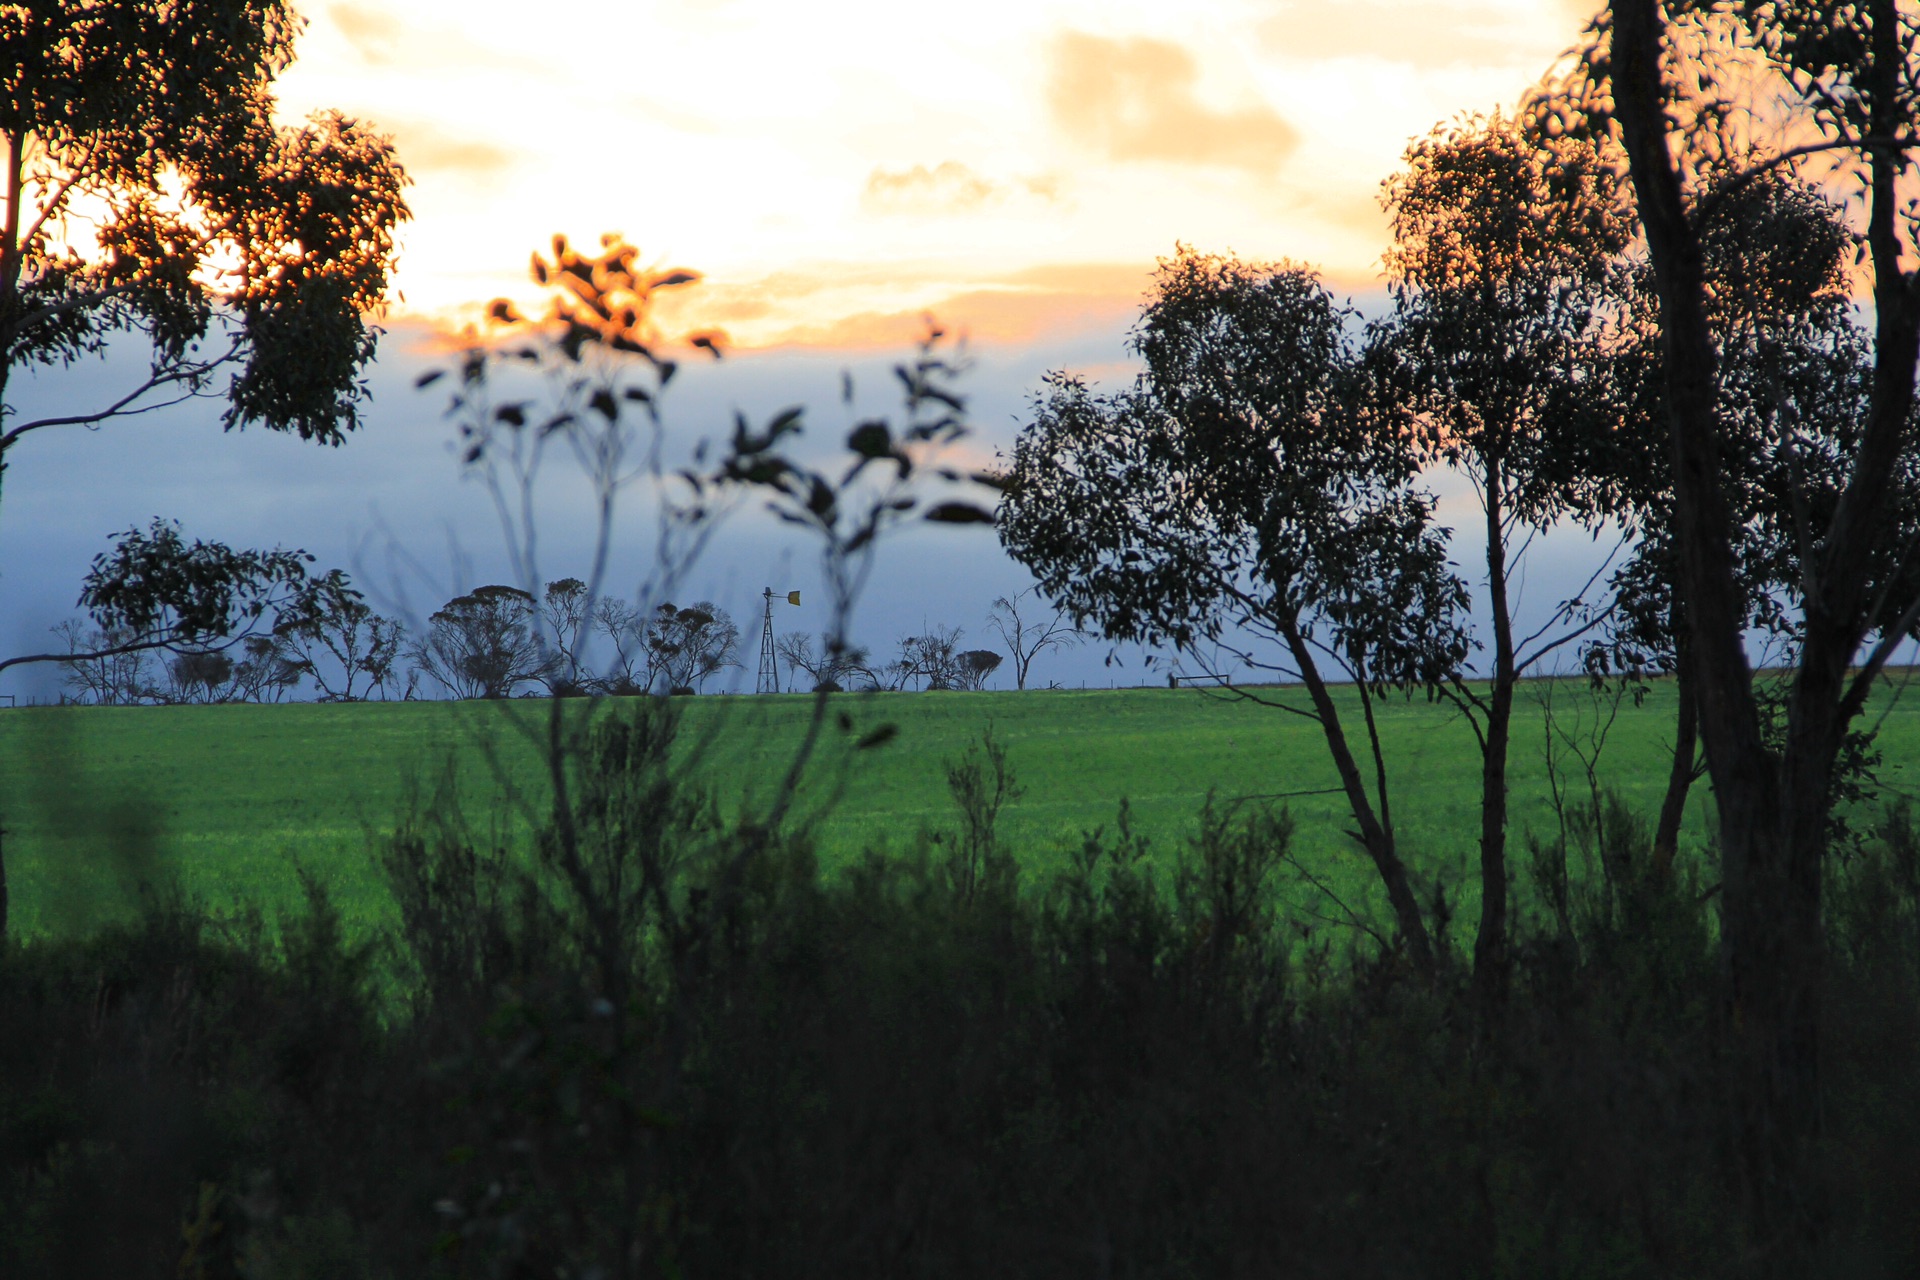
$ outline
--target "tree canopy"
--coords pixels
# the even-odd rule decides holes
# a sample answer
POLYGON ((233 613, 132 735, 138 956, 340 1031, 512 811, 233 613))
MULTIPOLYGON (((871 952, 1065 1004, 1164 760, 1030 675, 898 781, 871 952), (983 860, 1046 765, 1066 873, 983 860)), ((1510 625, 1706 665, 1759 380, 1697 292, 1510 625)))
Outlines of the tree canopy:
POLYGON ((390 144, 359 121, 326 111, 295 127, 276 123, 273 81, 290 64, 301 18, 277 0, 34 0, 0 9, 0 138, 4 138, 4 227, 0 231, 0 474, 12 449, 30 434, 62 425, 91 425, 203 395, 223 397, 228 428, 257 424, 332 445, 357 425, 378 330, 369 321, 386 295, 397 227, 407 216, 404 173, 390 144), (117 334, 138 334, 152 349, 148 376, 57 414, 21 421, 5 392, 15 370, 65 366, 103 351, 117 334))
POLYGON ((1185 650, 1234 645, 1242 661, 1274 667, 1239 638, 1248 634, 1278 643, 1281 671, 1305 683, 1354 814, 1358 838, 1382 872, 1403 938, 1423 964, 1432 959, 1423 916, 1395 846, 1384 758, 1368 714, 1374 785, 1370 795, 1322 671, 1323 664, 1371 692, 1445 682, 1466 658, 1465 589, 1447 560, 1446 531, 1433 524, 1434 497, 1419 486, 1414 439, 1370 408, 1369 360, 1356 344, 1352 320, 1311 271, 1291 264, 1252 264, 1183 250, 1164 262, 1131 342, 1147 368, 1131 388, 1105 395, 1070 375, 1052 375, 1015 447, 998 527, 1009 554, 1033 570, 1044 594, 1110 638, 1171 644, 1185 650))

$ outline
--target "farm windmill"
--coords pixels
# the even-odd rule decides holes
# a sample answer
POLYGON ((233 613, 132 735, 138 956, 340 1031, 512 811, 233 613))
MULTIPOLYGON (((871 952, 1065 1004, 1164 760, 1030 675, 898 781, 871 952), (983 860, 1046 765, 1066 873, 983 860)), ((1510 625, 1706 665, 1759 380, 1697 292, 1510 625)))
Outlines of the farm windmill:
MULTIPOLYGON (((764 610, 756 693, 779 693, 779 686, 774 645, 773 622, 773 604, 782 597, 767 587, 763 592, 764 610)), ((788 604, 796 606, 800 605, 800 591, 795 590, 784 593, 784 599, 788 604)))

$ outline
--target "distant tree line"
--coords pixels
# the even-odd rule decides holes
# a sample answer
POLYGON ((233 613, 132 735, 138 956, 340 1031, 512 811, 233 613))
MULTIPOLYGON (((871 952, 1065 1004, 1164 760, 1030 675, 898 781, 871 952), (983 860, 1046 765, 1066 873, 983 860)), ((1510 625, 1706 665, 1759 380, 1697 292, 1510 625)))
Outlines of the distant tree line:
MULTIPOLYGON (((371 607, 343 569, 310 575, 300 553, 274 553, 282 590, 268 600, 266 576, 226 602, 200 599, 214 583, 194 583, 188 570, 195 556, 229 574, 266 574, 267 560, 249 570, 247 556, 218 544, 185 544, 174 525, 157 521, 150 530, 123 533, 115 552, 97 561, 82 600, 90 613, 52 628, 60 643, 54 652, 4 662, 53 661, 63 670, 63 699, 85 705, 175 705, 310 700, 336 702, 443 697, 457 699, 698 694, 723 670, 740 667, 740 628, 724 608, 710 601, 642 608, 617 597, 592 598, 584 582, 572 576, 547 584, 539 597, 515 587, 491 583, 455 597, 432 613, 420 634, 371 607), (130 589, 137 580, 148 599, 135 602, 130 589)), ((999 651, 964 647, 965 632, 956 627, 936 626, 897 641, 895 657, 882 661, 858 645, 831 653, 825 636, 787 632, 776 641, 776 657, 794 691, 979 691, 1006 660, 999 651)), ((995 600, 989 622, 1013 656, 1017 687, 1024 689, 1036 656, 1084 638, 1059 610, 1037 609, 1029 591, 995 600)))
MULTIPOLYGON (((724 608, 710 601, 642 607, 615 597, 593 599, 585 583, 573 576, 548 583, 538 597, 520 588, 492 583, 452 598, 432 614, 419 634, 373 608, 342 569, 312 575, 302 553, 241 553, 216 543, 186 543, 172 523, 156 522, 150 529, 124 532, 114 551, 97 559, 81 600, 90 613, 53 627, 60 649, 27 658, 55 661, 64 673, 64 698, 79 704, 120 706, 282 702, 303 697, 332 702, 399 699, 686 695, 701 693, 722 670, 739 667, 740 628, 724 608)), ((805 691, 979 691, 1004 663, 1001 653, 965 646, 960 628, 939 626, 898 640, 896 656, 882 662, 861 646, 831 651, 826 637, 795 631, 780 636, 775 650, 793 688, 805 691)), ((1055 610, 1035 622, 1029 594, 996 600, 989 623, 1008 644, 1021 688, 1037 654, 1075 642, 1081 635, 1055 610)))
POLYGON ((717 672, 738 665, 739 628, 719 605, 704 601, 682 607, 668 602, 646 611, 616 598, 588 603, 585 585, 573 577, 549 583, 539 599, 518 588, 493 583, 455 597, 432 614, 421 634, 371 608, 343 570, 302 580, 255 617, 223 617, 216 626, 184 627, 173 609, 141 622, 106 609, 55 626, 63 650, 45 656, 63 669, 65 697, 75 703, 122 706, 286 701, 308 692, 314 700, 343 702, 427 697, 484 698, 698 693, 717 672), (598 671, 583 662, 590 640, 603 639, 608 656, 598 671))

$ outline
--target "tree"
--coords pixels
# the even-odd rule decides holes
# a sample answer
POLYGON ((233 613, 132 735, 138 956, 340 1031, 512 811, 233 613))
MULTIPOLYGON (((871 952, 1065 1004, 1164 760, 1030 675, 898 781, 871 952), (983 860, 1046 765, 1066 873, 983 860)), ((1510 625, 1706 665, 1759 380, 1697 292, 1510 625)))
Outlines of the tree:
POLYGON ((280 702, 296 689, 305 673, 303 666, 291 656, 282 636, 276 635, 256 635, 242 642, 240 660, 234 664, 231 684, 233 700, 252 702, 280 702))
POLYGON ((986 678, 1002 664, 1002 656, 996 652, 984 650, 968 650, 957 654, 957 661, 960 688, 970 691, 979 691, 983 689, 986 678))
POLYGON ((682 609, 664 601, 655 611, 642 637, 647 666, 649 690, 663 694, 697 692, 706 679, 721 669, 736 665, 739 630, 724 610, 710 602, 700 602, 682 609))
POLYGON ((577 578, 569 577, 546 584, 539 607, 540 639, 550 650, 550 661, 545 679, 550 692, 563 697, 585 693, 589 679, 582 665, 582 649, 593 623, 590 607, 592 593, 586 583, 577 578))
POLYGON ((604 596, 596 602, 590 621, 591 628, 608 639, 614 653, 605 674, 597 679, 597 686, 606 693, 627 696, 645 692, 644 651, 645 616, 632 603, 604 596))
POLYGON ((527 683, 540 679, 547 666, 533 629, 535 608, 532 596, 516 588, 490 584, 453 599, 431 616, 428 633, 412 645, 408 653, 415 666, 456 698, 506 699, 527 683))
POLYGON ((1691 166, 1690 137, 1735 106, 1712 98, 1695 25, 1676 21, 1653 0, 1615 0, 1610 22, 1565 99, 1566 117, 1617 137, 1625 155, 1659 298, 1662 365, 1672 462, 1674 538, 1700 709, 1700 727, 1719 818, 1726 951, 1746 1071, 1740 1115, 1756 1228, 1770 1233, 1772 1269, 1784 1274, 1801 1265, 1818 1238, 1821 1213, 1810 1192, 1812 1143, 1818 1114, 1823 865, 1836 761, 1894 647, 1920 622, 1920 595, 1902 600, 1890 589, 1888 546, 1901 476, 1914 449, 1915 365, 1920 356, 1920 276, 1906 203, 1916 119, 1914 21, 1894 0, 1869 0, 1854 6, 1738 4, 1727 10, 1730 33, 1761 56, 1810 139, 1798 147, 1731 156, 1718 166, 1691 166), (1746 613, 1735 518, 1722 459, 1727 445, 1704 242, 1725 203, 1714 192, 1820 156, 1863 212, 1862 264, 1872 285, 1874 330, 1870 390, 1850 432, 1830 513, 1803 520, 1798 661, 1788 680, 1785 741, 1771 743, 1742 632, 1746 613), (1701 182, 1718 167, 1721 183, 1701 182))
POLYGON ((893 664, 899 678, 898 687, 904 688, 908 681, 917 681, 923 689, 930 691, 959 689, 963 686, 964 677, 958 649, 963 633, 960 629, 935 627, 923 635, 905 637, 899 643, 899 656, 893 664))
POLYGON ((354 120, 326 112, 295 128, 274 125, 273 81, 290 63, 301 20, 281 0, 122 0, 42 0, 0 11, 0 135, 5 135, 4 226, 0 230, 0 477, 15 446, 32 434, 61 426, 94 425, 202 395, 224 395, 226 426, 260 425, 330 445, 356 426, 377 334, 367 318, 384 300, 406 179, 390 145, 354 120), (116 334, 137 334, 152 350, 147 378, 70 412, 19 422, 5 392, 14 370, 64 366, 103 350, 116 334))
POLYGON ((399 623, 375 613, 341 570, 335 569, 315 581, 309 610, 281 626, 278 634, 286 656, 300 674, 312 679, 324 701, 358 701, 387 686, 401 653, 404 635, 399 623))
POLYGON ((1579 433, 1597 421, 1583 406, 1587 394, 1583 370, 1614 296, 1616 256, 1629 240, 1630 222, 1605 166, 1592 146, 1547 146, 1499 113, 1438 130, 1408 147, 1404 169, 1384 186, 1394 241, 1385 259, 1395 309, 1376 346, 1388 411, 1403 416, 1424 461, 1465 472, 1481 505, 1485 545, 1484 598, 1493 629, 1488 686, 1484 694, 1457 675, 1445 687, 1472 722, 1482 753, 1480 862, 1481 908, 1474 966, 1484 994, 1497 997, 1504 988, 1507 944, 1506 769, 1515 689, 1524 672, 1595 624, 1592 616, 1575 622, 1584 601, 1568 602, 1532 637, 1516 635, 1511 585, 1521 546, 1566 517, 1590 516, 1579 433))
POLYGON ((871 680, 867 651, 859 647, 848 647, 836 652, 831 635, 818 638, 807 632, 787 632, 776 640, 776 653, 791 675, 795 672, 805 672, 809 690, 836 692, 848 687, 857 679, 864 676, 871 680))
POLYGON ((75 691, 79 701, 102 705, 135 705, 147 696, 151 686, 150 651, 126 647, 127 633, 110 633, 71 618, 52 629, 67 646, 68 656, 58 660, 65 673, 65 687, 75 691))
POLYGON ((1057 607, 1048 608, 1039 598, 1037 588, 1030 587, 1010 596, 997 597, 991 606, 989 624, 1006 644, 1013 660, 1017 690, 1025 691, 1032 663, 1041 653, 1078 643, 1084 635, 1063 610, 1057 607), (1022 606, 1022 601, 1030 596, 1044 611, 1038 618, 1032 617, 1032 606, 1022 606), (1028 607, 1029 617, 1023 620, 1021 613, 1023 607, 1028 607))
MULTIPOLYGON (((1720 213, 1702 240, 1709 318, 1718 351, 1716 377, 1722 426, 1730 446, 1721 453, 1747 631, 1764 637, 1774 654, 1767 664, 1791 667, 1800 642, 1801 529, 1830 517, 1842 481, 1852 432, 1872 393, 1871 343, 1855 320, 1849 277, 1856 243, 1839 206, 1811 184, 1774 171, 1756 176, 1719 196, 1720 213)), ((1605 373, 1615 401, 1612 458, 1595 467, 1616 477, 1619 510, 1640 530, 1635 555, 1616 577, 1616 610, 1597 667, 1630 662, 1674 673, 1679 707, 1674 753, 1653 844, 1655 874, 1663 879, 1674 857, 1686 794, 1705 769, 1698 752, 1698 710, 1674 527, 1674 494, 1655 281, 1642 264, 1605 373)), ((1911 457, 1903 466, 1888 538, 1896 545, 1920 527, 1920 476, 1911 457)), ((1915 583, 1894 586, 1895 598, 1913 598, 1915 583)))
POLYGON ((232 682, 235 669, 234 660, 223 652, 188 652, 176 656, 167 663, 168 688, 159 694, 164 701, 183 703, 210 703, 228 701, 227 686, 232 682))
MULTIPOLYGON (((253 637, 271 634, 283 616, 296 616, 305 611, 310 583, 305 566, 313 559, 301 551, 237 551, 221 543, 185 542, 177 525, 155 519, 147 530, 126 530, 111 549, 96 556, 83 583, 79 602, 90 614, 94 629, 89 634, 74 626, 59 629, 68 643, 67 651, 22 655, 0 661, 0 671, 21 664, 55 662, 102 692, 129 693, 128 680, 145 678, 141 660, 150 654, 218 654, 253 637), (77 652, 75 645, 98 642, 98 647, 77 652)), ((0 859, 0 908, 7 901, 4 859, 0 859)), ((5 938, 6 918, 0 909, 0 941, 5 938)))
POLYGON ((155 519, 147 530, 124 530, 111 550, 97 555, 83 583, 79 603, 90 612, 100 647, 80 653, 72 647, 79 631, 65 628, 68 651, 21 655, 0 661, 0 672, 16 665, 56 661, 72 672, 80 665, 159 651, 174 654, 225 651, 257 635, 270 634, 287 620, 301 616, 310 608, 314 585, 305 568, 313 558, 300 550, 237 551, 219 542, 184 541, 177 524, 155 519))
POLYGON ((1102 397, 1077 378, 1053 373, 1015 447, 998 522, 1002 543, 1035 574, 1041 592, 1074 619, 1095 621, 1107 638, 1165 644, 1190 652, 1247 634, 1279 650, 1277 659, 1243 646, 1236 656, 1298 678, 1309 696, 1309 710, 1274 702, 1319 724, 1354 819, 1354 835, 1382 879, 1403 944, 1418 967, 1431 970, 1434 950, 1412 879, 1398 853, 1386 763, 1371 705, 1389 690, 1437 686, 1457 672, 1468 647, 1459 619, 1466 592, 1447 562, 1445 531, 1432 524, 1434 498, 1418 486, 1419 458, 1409 437, 1369 410, 1368 362, 1353 341, 1350 319, 1311 271, 1289 264, 1252 264, 1182 250, 1160 264, 1155 290, 1130 341, 1147 368, 1130 390, 1102 397), (1325 662, 1366 692, 1360 703, 1371 759, 1371 791, 1321 664, 1325 662))

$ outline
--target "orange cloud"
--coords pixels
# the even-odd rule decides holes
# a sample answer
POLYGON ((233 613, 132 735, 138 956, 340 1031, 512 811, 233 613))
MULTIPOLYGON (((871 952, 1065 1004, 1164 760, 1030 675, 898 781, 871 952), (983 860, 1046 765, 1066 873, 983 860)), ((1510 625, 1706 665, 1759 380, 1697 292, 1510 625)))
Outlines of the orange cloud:
POLYGON ((1055 40, 1047 97, 1056 122, 1069 138, 1114 160, 1225 166, 1264 176, 1272 173, 1299 142, 1297 131, 1269 107, 1259 104, 1225 112, 1208 107, 1198 99, 1199 69, 1192 55, 1174 43, 1146 38, 1115 40, 1069 31, 1055 40))
POLYGON ((374 66, 387 66, 397 61, 399 46, 405 35, 404 25, 389 14, 378 9, 351 4, 335 4, 329 8, 328 15, 355 50, 365 61, 374 66))
POLYGON ((1005 192, 1001 186, 983 177, 964 164, 949 159, 930 169, 921 164, 900 172, 876 167, 869 176, 862 197, 862 207, 871 214, 940 214, 970 211, 1003 198, 1005 192))
POLYGON ((431 123, 415 120, 394 122, 387 125, 403 163, 413 172, 441 171, 461 173, 477 177, 494 175, 513 164, 514 156, 508 150, 483 139, 466 138, 450 133, 431 123))
POLYGON ((760 346, 842 349, 900 349, 924 335, 929 316, 948 331, 965 335, 970 341, 1013 345, 1061 335, 1121 327, 1135 315, 1151 284, 1151 269, 1142 265, 1097 264, 1045 266, 1016 272, 974 286, 957 288, 919 308, 865 311, 821 322, 795 324, 760 346))
POLYGON ((984 176, 962 163, 948 159, 931 168, 921 164, 901 171, 877 166, 868 177, 861 200, 864 211, 877 215, 942 216, 969 213, 1006 202, 1009 197, 1023 193, 1051 203, 1060 197, 1060 180, 1050 173, 1003 183, 984 176))
MULTIPOLYGON (((927 318, 977 344, 1013 345, 1098 332, 1117 333, 1131 322, 1152 288, 1154 263, 1138 263, 1048 264, 972 277, 929 267, 854 264, 811 271, 785 271, 733 282, 705 278, 696 287, 669 291, 655 298, 654 321, 672 349, 682 335, 717 330, 732 334, 726 348, 739 351, 783 349, 900 352, 924 336, 927 318)), ((471 306, 410 316, 428 336, 419 340, 438 353, 462 350, 477 340, 492 340, 480 320, 484 308, 471 306)), ((542 310, 537 292, 527 291, 517 301, 529 313, 542 310)))
MULTIPOLYGON (((1393 0, 1348 0, 1336 6, 1320 0, 1289 0, 1257 25, 1256 32, 1262 48, 1268 53, 1306 61, 1340 58, 1366 58, 1424 68, 1507 65, 1529 43, 1522 34, 1524 20, 1510 10, 1480 3, 1411 5, 1393 0)), ((1553 11, 1563 19, 1568 44, 1600 6, 1600 0, 1554 0, 1553 11)))

